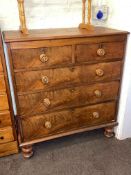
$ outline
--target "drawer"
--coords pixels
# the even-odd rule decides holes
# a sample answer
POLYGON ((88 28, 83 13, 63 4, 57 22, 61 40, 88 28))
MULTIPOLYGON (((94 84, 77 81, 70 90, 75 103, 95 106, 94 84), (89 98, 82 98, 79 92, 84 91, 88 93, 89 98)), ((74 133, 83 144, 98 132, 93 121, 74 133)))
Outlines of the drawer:
POLYGON ((39 67, 46 67, 62 65, 71 64, 72 56, 72 47, 70 46, 65 46, 61 47, 51 47, 47 48, 29 49, 12 50, 12 54, 13 60, 14 69, 30 68, 39 67))
POLYGON ((22 129, 21 133, 23 133, 23 135, 24 141, 28 141, 41 138, 48 137, 48 136, 67 132, 73 130, 78 130, 79 128, 83 128, 87 127, 96 126, 113 122, 115 119, 115 113, 116 103, 112 102, 110 103, 105 103, 86 107, 78 108, 77 108, 70 110, 58 112, 42 115, 30 117, 25 118, 21 119, 21 125, 22 129))
POLYGON ((7 96, 6 94, 2 94, 4 95, 0 95, 0 110, 5 110, 9 109, 8 101, 7 96))
POLYGON ((3 92, 7 91, 6 90, 5 83, 4 75, 0 75, 0 93, 3 92))
POLYGON ((95 85, 86 86, 74 87, 65 89, 57 90, 49 92, 41 92, 33 94, 26 95, 22 95, 18 96, 19 106, 19 111, 20 115, 31 115, 41 113, 46 113, 50 111, 54 111, 60 109, 67 108, 75 106, 92 104, 106 101, 118 99, 117 98, 119 87, 119 82, 108 82, 110 83, 93 84, 95 85), (112 88, 112 92, 111 90, 112 88))
POLYGON ((0 72, 4 71, 3 70, 2 61, 1 55, 0 57, 0 72))
POLYGON ((0 128, 0 144, 3 143, 9 142, 14 140, 13 133, 13 131, 11 127, 6 127, 4 128, 0 128))
POLYGON ((0 157, 1 157, 13 154, 18 153, 18 148, 17 141, 12 141, 14 142, 3 143, 5 144, 0 144, 0 157))
POLYGON ((8 111, 0 111, 0 128, 8 126, 11 126, 11 119, 10 112, 8 111))
POLYGON ((109 60, 118 59, 122 59, 124 55, 124 42, 111 42, 109 43, 92 44, 85 44, 77 45, 76 48, 76 62, 89 62, 98 61, 109 60))
POLYGON ((118 61, 117 62, 103 63, 96 64, 90 65, 74 66, 76 67, 70 68, 71 67, 65 68, 53 69, 38 71, 16 72, 15 76, 17 89, 18 92, 23 92, 43 90, 48 90, 54 88, 58 88, 67 86, 73 84, 78 84, 85 83, 90 84, 96 82, 104 81, 108 81, 120 78, 122 63, 123 62, 118 61))

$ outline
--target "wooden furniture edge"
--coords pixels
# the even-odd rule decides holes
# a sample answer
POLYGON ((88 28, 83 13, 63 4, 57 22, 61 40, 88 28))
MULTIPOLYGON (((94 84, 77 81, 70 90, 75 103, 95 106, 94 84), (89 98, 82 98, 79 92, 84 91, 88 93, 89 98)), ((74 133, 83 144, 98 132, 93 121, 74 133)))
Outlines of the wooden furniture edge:
POLYGON ((21 33, 21 32, 17 30, 7 31, 3 31, 3 35, 4 41, 8 43, 8 42, 27 41, 45 40, 50 39, 59 39, 76 38, 88 37, 105 36, 125 34, 129 34, 129 32, 120 30, 103 27, 95 27, 94 32, 95 30, 94 34, 91 30, 89 33, 86 29, 72 28, 63 28, 45 29, 36 29, 30 30, 28 35, 25 35, 21 33), (110 30, 106 33, 104 32, 106 28, 107 29, 110 30))

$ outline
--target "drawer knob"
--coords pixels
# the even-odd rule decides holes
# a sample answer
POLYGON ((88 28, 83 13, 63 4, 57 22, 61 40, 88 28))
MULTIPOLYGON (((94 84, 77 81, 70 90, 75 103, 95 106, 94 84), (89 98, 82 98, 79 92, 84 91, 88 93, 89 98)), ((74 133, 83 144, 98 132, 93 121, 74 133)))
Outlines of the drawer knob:
POLYGON ((104 75, 104 71, 101 69, 96 69, 96 75, 101 77, 102 76, 104 75))
POLYGON ((98 119, 100 117, 98 112, 93 112, 93 118, 98 119))
POLYGON ((42 63, 46 63, 48 60, 48 58, 45 53, 44 53, 40 55, 40 60, 42 63))
POLYGON ((44 99, 44 104, 46 107, 50 106, 51 103, 49 99, 47 98, 44 99))
POLYGON ((103 48, 99 48, 97 51, 97 55, 101 57, 105 55, 105 50, 103 48))
POLYGON ((45 128, 50 129, 51 129, 52 126, 50 121, 46 121, 45 124, 45 128))
POLYGON ((99 90, 95 90, 94 93, 96 97, 101 97, 102 96, 102 92, 99 90))
POLYGON ((49 82, 48 77, 47 76, 43 76, 42 79, 42 81, 44 84, 48 84, 49 82))

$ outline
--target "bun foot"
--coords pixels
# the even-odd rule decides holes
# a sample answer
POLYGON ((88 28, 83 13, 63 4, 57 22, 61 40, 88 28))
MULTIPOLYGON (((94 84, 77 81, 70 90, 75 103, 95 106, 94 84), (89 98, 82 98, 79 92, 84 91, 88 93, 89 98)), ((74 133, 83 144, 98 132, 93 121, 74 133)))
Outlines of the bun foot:
POLYGON ((26 159, 28 159, 32 157, 34 153, 33 150, 32 145, 30 145, 22 147, 23 158, 24 157, 26 159))
POLYGON ((105 127, 104 135, 108 138, 110 138, 114 136, 114 132, 113 127, 107 127, 106 129, 105 127))

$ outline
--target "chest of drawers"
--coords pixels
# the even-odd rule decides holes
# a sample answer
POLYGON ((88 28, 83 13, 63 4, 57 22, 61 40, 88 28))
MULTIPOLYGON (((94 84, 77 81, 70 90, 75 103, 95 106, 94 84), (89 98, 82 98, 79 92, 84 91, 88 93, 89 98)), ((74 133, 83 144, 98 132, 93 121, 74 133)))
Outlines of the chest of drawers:
POLYGON ((32 145, 39 142, 80 132, 101 128, 105 128, 105 135, 109 137, 113 136, 113 127, 117 125, 117 120, 116 120, 119 97, 120 85, 127 36, 127 32, 104 28, 97 27, 94 31, 81 30, 76 28, 66 29, 34 30, 30 31, 28 35, 21 34, 19 31, 12 31, 4 32, 4 38, 8 48, 9 59, 11 67, 17 108, 17 117, 19 125, 19 131, 20 145, 23 151, 24 157, 29 157, 33 154, 32 145))
POLYGON ((10 95, 8 82, 6 69, 4 56, 3 51, 3 47, 2 42, 1 31, 0 33, 0 157, 16 153, 18 152, 17 142, 14 121, 13 115, 12 106, 10 95))

